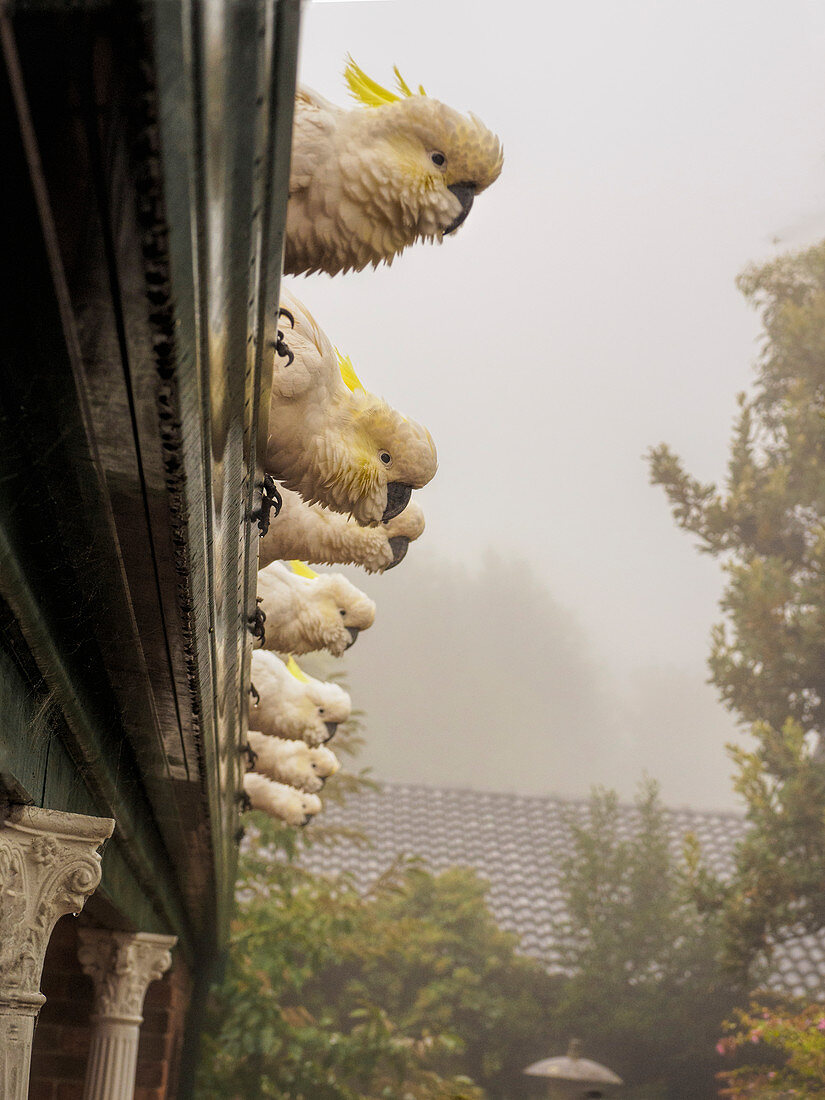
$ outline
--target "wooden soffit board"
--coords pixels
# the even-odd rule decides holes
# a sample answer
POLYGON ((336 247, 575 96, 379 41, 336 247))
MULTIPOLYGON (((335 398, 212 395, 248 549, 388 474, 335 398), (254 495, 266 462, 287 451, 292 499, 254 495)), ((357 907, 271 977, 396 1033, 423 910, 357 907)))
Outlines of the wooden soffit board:
POLYGON ((42 805, 116 817, 117 829, 104 864, 103 894, 117 909, 179 935, 194 954, 213 953, 226 939, 236 866, 241 743, 246 725, 250 648, 247 620, 255 606, 256 538, 271 372, 283 240, 300 8, 297 1, 191 4, 161 0, 137 6, 26 4, 3 16, 3 138, 13 193, 0 210, 6 247, 1 276, 8 320, 0 337, 0 691, 28 695, 17 724, 0 733, 0 770, 8 787, 42 805))

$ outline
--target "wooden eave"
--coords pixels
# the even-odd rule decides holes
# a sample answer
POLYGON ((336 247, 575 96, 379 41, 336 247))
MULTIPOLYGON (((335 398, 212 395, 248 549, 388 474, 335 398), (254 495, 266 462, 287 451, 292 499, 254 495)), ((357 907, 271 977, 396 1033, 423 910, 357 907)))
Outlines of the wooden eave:
POLYGON ((109 918, 144 931, 175 932, 190 959, 214 956, 227 937, 236 864, 241 743, 246 721, 250 649, 247 619, 254 609, 257 530, 272 356, 282 251, 299 19, 299 1, 194 4, 159 0, 144 5, 27 3, 0 15, 4 61, 0 104, 6 192, 0 207, 3 322, 0 331, 0 696, 11 718, 0 726, 0 776, 11 797, 62 810, 115 817, 118 827, 105 852, 100 894, 109 918))

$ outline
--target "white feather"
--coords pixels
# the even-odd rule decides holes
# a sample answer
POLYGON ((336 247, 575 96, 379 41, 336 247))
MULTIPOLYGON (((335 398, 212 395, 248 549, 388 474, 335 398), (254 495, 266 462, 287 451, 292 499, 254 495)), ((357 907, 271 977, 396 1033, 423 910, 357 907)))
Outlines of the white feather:
POLYGON ((284 268, 288 275, 322 270, 331 275, 386 262, 417 241, 440 240, 462 212, 463 204, 451 188, 462 184, 478 195, 500 175, 503 154, 497 137, 472 115, 466 116, 433 98, 418 95, 381 106, 343 109, 305 88, 296 96, 284 268))
POLYGON ((266 649, 299 655, 327 648, 334 656, 341 656, 357 637, 357 633, 370 627, 375 619, 375 603, 339 573, 322 574, 311 579, 297 574, 277 560, 258 572, 258 593, 261 608, 266 614, 266 649))
POLYGON ((317 504, 309 505, 297 494, 279 485, 283 503, 278 517, 273 517, 268 533, 259 542, 259 567, 263 568, 278 559, 297 559, 314 564, 358 565, 370 573, 379 573, 392 566, 397 552, 405 552, 408 544, 420 537, 424 530, 424 516, 420 507, 413 499, 400 514, 384 523, 369 527, 360 526, 355 520, 317 504))
POLYGON ((311 793, 320 791, 326 779, 337 771, 340 765, 334 754, 324 746, 310 747, 304 741, 292 740, 269 736, 251 729, 248 734, 248 742, 256 757, 252 770, 274 780, 311 793))
POLYGON ((304 741, 311 746, 322 745, 334 736, 337 726, 349 718, 351 711, 350 697, 339 685, 307 677, 305 682, 300 681, 291 674, 284 663, 276 654, 263 650, 255 650, 252 655, 252 680, 260 700, 250 707, 249 725, 252 729, 271 736, 304 741))
POLYGON ((254 772, 247 772, 243 778, 244 791, 250 801, 252 808, 294 826, 306 825, 310 818, 321 811, 323 805, 317 795, 296 790, 295 788, 271 780, 254 772))
POLYGON ((293 359, 275 353, 266 462, 267 472, 303 497, 309 503, 320 503, 340 513, 351 514, 362 525, 377 524, 392 514, 396 491, 410 492, 427 484, 437 472, 437 452, 428 431, 361 387, 350 389, 343 380, 337 353, 326 336, 302 304, 285 291, 282 300, 295 319, 294 329, 282 318, 282 332, 293 359))

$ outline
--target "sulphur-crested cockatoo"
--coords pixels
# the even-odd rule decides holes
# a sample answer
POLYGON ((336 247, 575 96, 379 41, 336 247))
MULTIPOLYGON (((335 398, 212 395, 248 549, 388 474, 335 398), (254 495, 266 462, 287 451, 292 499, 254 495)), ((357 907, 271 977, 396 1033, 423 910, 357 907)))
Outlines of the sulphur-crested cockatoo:
POLYGON ((317 574, 300 561, 286 563, 276 561, 257 573, 257 593, 260 606, 266 616, 265 648, 289 654, 304 654, 325 648, 338 658, 355 642, 359 633, 372 625, 375 617, 375 603, 340 573, 317 574))
POLYGON ((312 747, 300 740, 290 740, 269 736, 250 729, 248 733, 249 746, 255 756, 252 770, 276 781, 313 793, 320 791, 328 777, 335 774, 340 766, 336 756, 325 746, 312 747))
POLYGON ((330 740, 335 734, 338 726, 350 717, 351 703, 348 693, 335 683, 319 681, 303 672, 292 657, 285 663, 276 654, 263 650, 257 650, 252 652, 252 680, 258 700, 250 707, 249 727, 266 735, 293 740, 302 740, 311 746, 318 746, 330 740))
POLYGON ((247 772, 243 777, 243 788, 251 808, 265 813, 269 816, 283 821, 294 826, 305 826, 312 817, 321 811, 322 803, 316 794, 304 792, 282 783, 273 781, 262 775, 255 772, 247 772))
POLYGON ((279 486, 282 505, 277 517, 272 522, 266 535, 259 540, 259 565, 261 569, 278 559, 298 559, 314 564, 358 565, 370 573, 383 572, 394 567, 402 561, 411 542, 424 532, 424 515, 419 505, 413 499, 402 512, 385 523, 365 528, 353 519, 319 505, 307 505, 299 494, 279 486))
POLYGON ((387 90, 366 76, 350 57, 345 70, 345 79, 358 105, 351 110, 340 108, 310 90, 300 90, 296 98, 287 218, 284 272, 293 274, 321 271, 332 274, 386 262, 418 240, 440 241, 465 221, 476 195, 493 183, 500 173, 503 158, 500 140, 473 115, 466 116, 425 94, 421 87, 414 94, 395 70, 398 93, 387 90))
POLYGON ((341 513, 351 513, 360 524, 368 525, 392 518, 406 507, 413 489, 422 487, 431 480, 437 469, 436 450, 429 432, 363 388, 349 360, 340 355, 303 305, 285 290, 281 300, 294 327, 282 322, 288 353, 276 352, 271 396, 266 471, 311 503, 321 503, 341 513))

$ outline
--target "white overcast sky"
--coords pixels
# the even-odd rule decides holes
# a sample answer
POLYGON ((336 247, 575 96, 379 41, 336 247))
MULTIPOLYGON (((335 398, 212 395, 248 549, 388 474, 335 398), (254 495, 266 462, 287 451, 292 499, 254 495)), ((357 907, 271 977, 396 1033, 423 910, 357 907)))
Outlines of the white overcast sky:
POLYGON ((825 236, 825 6, 816 0, 622 0, 505 4, 479 0, 389 0, 306 5, 302 43, 301 80, 337 103, 348 102, 340 73, 348 51, 371 76, 389 83, 393 64, 430 94, 478 115, 504 140, 505 162, 501 179, 478 199, 464 227, 440 248, 418 246, 378 272, 297 280, 294 287, 336 344, 351 356, 365 384, 429 427, 439 448, 440 473, 418 497, 427 514, 428 531, 398 570, 374 581, 348 574, 379 602, 376 626, 360 639, 347 661, 353 694, 367 712, 370 746, 365 758, 382 777, 580 795, 594 781, 611 783, 627 796, 645 767, 661 780, 667 801, 732 806, 723 743, 734 727, 704 682, 708 637, 721 586, 719 564, 700 556, 671 520, 662 491, 650 488, 642 455, 651 444, 667 440, 702 479, 723 478, 736 393, 749 384, 760 326, 733 284, 744 265, 825 236), (547 681, 544 704, 503 702, 494 676, 510 684, 528 666, 547 681), (420 622, 410 592, 439 589, 431 621, 420 622), (573 639, 581 676, 565 673, 564 638, 573 639), (463 620, 469 636, 449 676, 450 654, 461 646, 463 620), (580 697, 563 697, 569 678, 579 683, 580 697))

